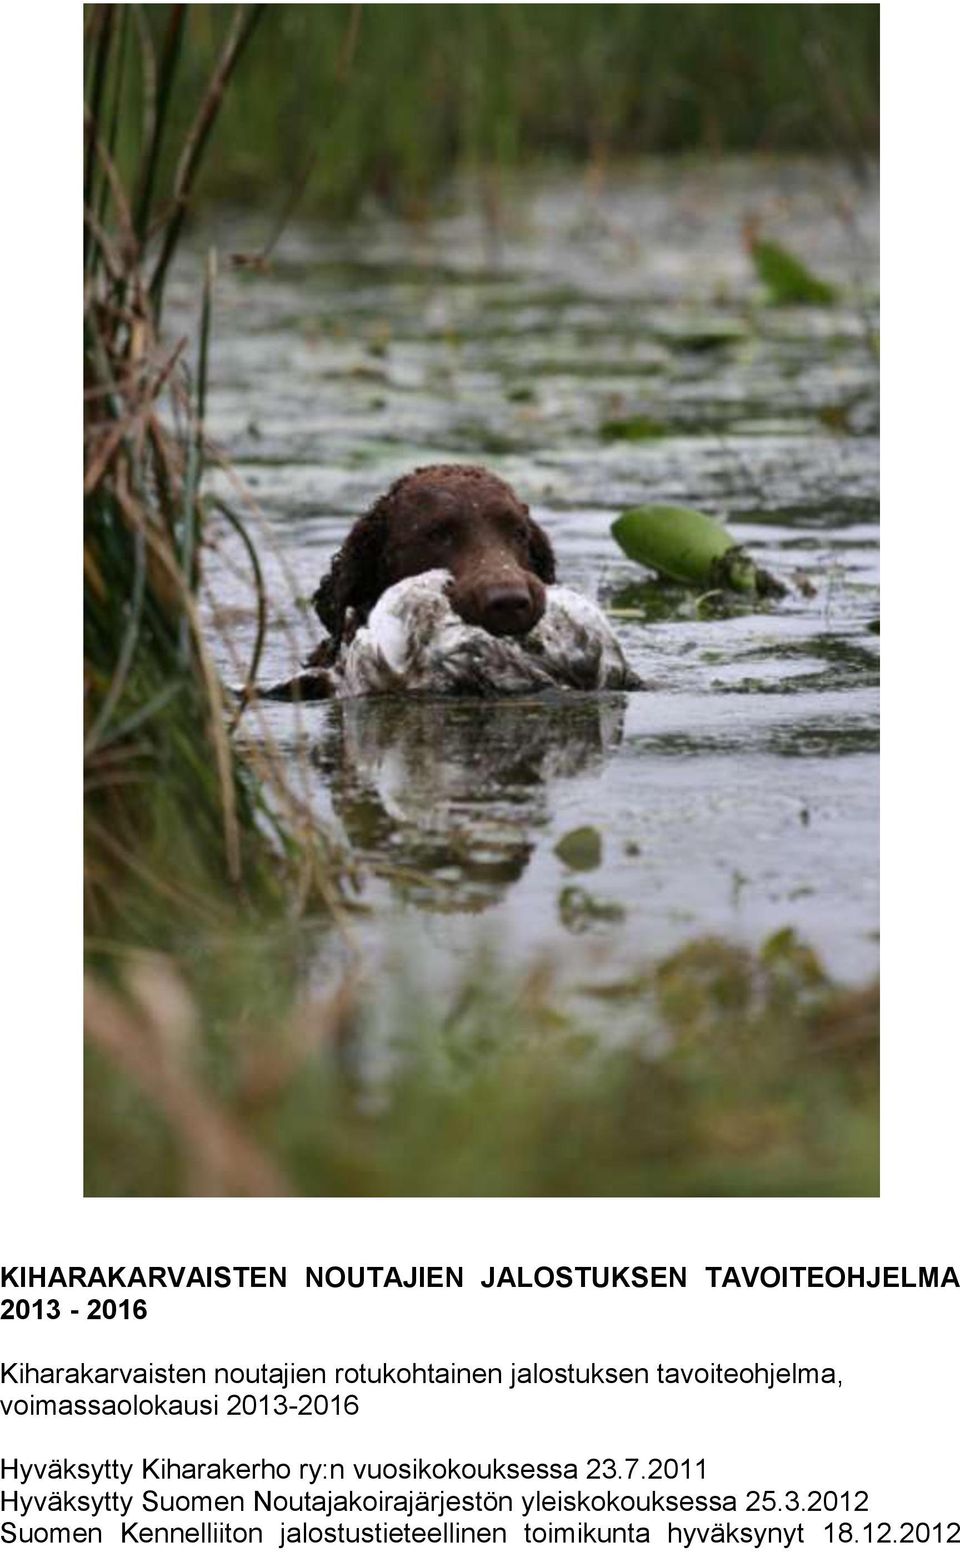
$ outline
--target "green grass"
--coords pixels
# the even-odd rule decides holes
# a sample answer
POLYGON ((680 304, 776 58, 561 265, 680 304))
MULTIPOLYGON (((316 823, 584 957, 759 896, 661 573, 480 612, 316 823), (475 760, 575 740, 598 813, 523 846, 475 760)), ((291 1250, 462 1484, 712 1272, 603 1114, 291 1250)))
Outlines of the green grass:
POLYGON ((582 987, 574 1000, 542 962, 524 974, 479 956, 447 999, 400 973, 377 991, 349 971, 312 995, 296 965, 308 953, 305 937, 261 934, 195 940, 177 956, 133 957, 107 1000, 101 990, 89 1017, 86 1190, 93 1195, 268 1194, 411 1196, 792 1195, 875 1194, 878 1188, 877 1111, 877 1007, 875 987, 851 991, 832 986, 813 955, 789 933, 779 934, 758 955, 716 940, 701 940, 619 982, 582 987))
MULTIPOLYGON (((208 266, 195 341, 165 340, 160 325, 164 288, 206 145, 237 63, 255 30, 256 9, 238 9, 203 85, 189 100, 190 128, 174 140, 170 112, 181 45, 176 12, 152 74, 154 89, 134 164, 117 161, 119 131, 139 82, 133 7, 88 7, 89 60, 85 108, 84 233, 84 706, 85 905, 87 938, 100 945, 163 947, 185 929, 236 928, 249 920, 266 921, 335 895, 335 869, 299 815, 265 748, 258 769, 239 757, 231 736, 244 708, 224 693, 200 622, 199 603, 209 508, 201 487, 211 457, 204 425, 213 266, 208 266)), ((244 543, 261 617, 265 607, 260 569, 241 514, 221 507, 221 514, 244 543)), ((92 959, 107 980, 117 972, 101 946, 92 959)), ((256 676, 257 650, 247 667, 248 683, 256 676)))
MULTIPOLYGON (((269 6, 259 20, 256 40, 237 72, 217 128, 217 156, 209 159, 200 184, 205 195, 261 204, 280 215, 288 198, 302 196, 303 209, 349 213, 372 196, 410 215, 423 214, 448 173, 465 170, 481 173, 485 200, 497 201, 496 173, 534 158, 561 158, 602 168, 610 158, 664 151, 808 151, 843 154, 859 167, 876 151, 878 131, 879 6, 870 5, 385 5, 269 6)), ((180 47, 178 89, 169 102, 172 129, 186 130, 187 104, 222 46, 230 7, 191 5, 180 47)), ((170 6, 144 8, 137 45, 162 56, 170 6)), ((120 125, 121 156, 135 155, 140 106, 131 98, 120 125)))

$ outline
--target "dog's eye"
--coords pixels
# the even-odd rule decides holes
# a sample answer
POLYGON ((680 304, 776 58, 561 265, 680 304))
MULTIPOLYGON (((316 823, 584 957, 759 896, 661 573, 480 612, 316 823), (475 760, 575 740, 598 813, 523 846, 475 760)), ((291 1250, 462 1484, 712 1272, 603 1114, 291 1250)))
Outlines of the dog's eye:
POLYGON ((433 547, 444 547, 450 544, 454 538, 454 532, 449 524, 437 524, 428 530, 426 537, 433 547))
POLYGON ((509 541, 517 548, 521 550, 527 550, 529 543, 529 532, 525 523, 522 519, 511 517, 505 525, 503 530, 509 541))
POLYGON ((515 513, 508 511, 499 514, 496 520, 498 528, 507 537, 514 540, 526 538, 526 525, 523 519, 515 513))

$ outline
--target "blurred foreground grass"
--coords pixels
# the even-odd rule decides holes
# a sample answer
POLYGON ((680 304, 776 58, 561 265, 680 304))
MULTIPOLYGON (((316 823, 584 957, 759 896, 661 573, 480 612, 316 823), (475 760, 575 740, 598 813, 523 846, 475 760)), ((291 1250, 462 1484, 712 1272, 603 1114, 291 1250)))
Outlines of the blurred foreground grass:
POLYGON ((517 976, 479 959, 444 1004, 414 979, 375 986, 347 970, 319 997, 295 974, 296 940, 261 931, 242 939, 196 942, 182 955, 130 954, 113 986, 91 980, 88 993, 87 1193, 96 1195, 277 1194, 402 1196, 867 1195, 878 1191, 878 1015, 876 987, 848 991, 831 985, 811 952, 784 931, 756 954, 717 940, 698 940, 626 982, 585 986, 572 999, 547 962, 517 976))

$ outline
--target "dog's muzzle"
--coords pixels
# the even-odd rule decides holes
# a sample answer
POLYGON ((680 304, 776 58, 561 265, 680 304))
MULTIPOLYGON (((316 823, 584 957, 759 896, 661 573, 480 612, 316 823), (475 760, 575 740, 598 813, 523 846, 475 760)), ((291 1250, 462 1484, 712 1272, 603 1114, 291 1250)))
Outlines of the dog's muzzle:
POLYGON ((455 579, 448 592, 454 609, 466 623, 478 626, 493 636, 522 637, 534 628, 543 616, 546 602, 544 585, 532 574, 519 571, 510 576, 480 577, 467 582, 455 579))

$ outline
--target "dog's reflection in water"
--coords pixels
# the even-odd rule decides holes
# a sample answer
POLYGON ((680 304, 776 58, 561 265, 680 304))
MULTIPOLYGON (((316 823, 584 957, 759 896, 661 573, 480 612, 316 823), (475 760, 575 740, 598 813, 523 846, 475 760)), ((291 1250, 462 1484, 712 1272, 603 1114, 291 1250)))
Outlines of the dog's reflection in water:
POLYGON ((434 910, 481 910, 499 899, 523 873, 535 849, 537 833, 550 820, 552 783, 575 779, 590 780, 623 738, 624 695, 563 695, 517 700, 418 699, 409 696, 352 699, 331 704, 326 732, 313 755, 329 786, 335 811, 357 853, 383 865, 400 896, 434 910))

